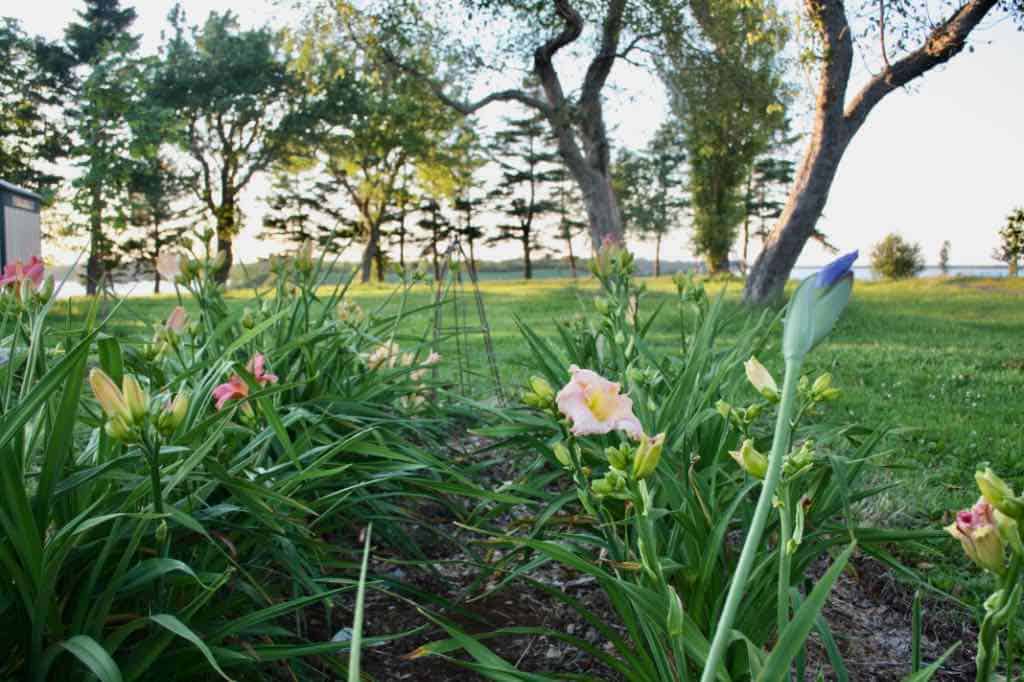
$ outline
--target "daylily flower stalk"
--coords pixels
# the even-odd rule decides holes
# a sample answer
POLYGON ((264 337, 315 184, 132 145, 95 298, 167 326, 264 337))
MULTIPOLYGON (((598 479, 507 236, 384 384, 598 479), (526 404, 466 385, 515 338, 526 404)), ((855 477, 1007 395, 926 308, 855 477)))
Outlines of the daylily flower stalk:
MULTIPOLYGON (((802 366, 807 353, 828 335, 845 308, 850 296, 853 278, 851 267, 857 256, 856 251, 836 260, 814 276, 803 281, 788 304, 783 335, 783 351, 785 370, 772 447, 762 488, 709 651, 700 682, 714 682, 732 637, 732 629, 767 521, 781 476, 783 460, 790 447, 795 399, 802 366)), ((789 607, 788 584, 788 558, 785 551, 780 551, 780 585, 786 581, 784 594, 779 595, 779 632, 788 618, 789 607)), ((790 538, 788 527, 783 527, 780 534, 779 548, 785 548, 790 538)))

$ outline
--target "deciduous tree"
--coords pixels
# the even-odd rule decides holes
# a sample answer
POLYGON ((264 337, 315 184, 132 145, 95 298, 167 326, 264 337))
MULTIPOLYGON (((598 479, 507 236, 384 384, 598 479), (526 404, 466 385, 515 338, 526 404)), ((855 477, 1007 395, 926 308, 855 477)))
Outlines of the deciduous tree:
POLYGON ((173 33, 162 49, 163 63, 155 88, 164 105, 176 111, 185 124, 178 143, 189 159, 188 184, 216 223, 217 251, 223 255, 223 266, 216 276, 224 282, 233 263, 233 241, 240 227, 240 198, 253 179, 292 152, 293 146, 315 128, 315 107, 304 84, 291 68, 279 34, 266 28, 241 30, 236 14, 212 12, 201 26, 187 30, 181 6, 176 6, 170 17, 173 33))
POLYGON ((785 206, 747 280, 743 298, 750 303, 766 303, 778 297, 806 242, 813 236, 844 153, 875 107, 888 95, 956 56, 966 47, 969 36, 999 5, 1020 20, 1023 8, 1019 2, 988 0, 944 1, 937 6, 880 0, 846 3, 841 0, 803 0, 806 25, 813 33, 813 45, 807 56, 818 68, 814 121, 803 158, 785 206), (856 39, 847 12, 853 15, 878 17, 860 41, 865 62, 871 55, 866 51, 877 50, 874 71, 858 91, 849 87, 854 64, 856 39))

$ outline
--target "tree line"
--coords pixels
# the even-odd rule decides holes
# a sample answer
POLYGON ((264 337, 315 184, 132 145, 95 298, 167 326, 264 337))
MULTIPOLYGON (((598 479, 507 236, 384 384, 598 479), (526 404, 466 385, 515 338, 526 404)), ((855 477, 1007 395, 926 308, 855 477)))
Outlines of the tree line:
POLYGON ((736 249, 746 264, 753 240, 765 244, 748 277, 747 298, 765 301, 778 291, 807 239, 825 239, 816 225, 843 152, 870 111, 887 93, 956 55, 977 23, 999 3, 983 0, 952 6, 943 22, 921 29, 910 7, 877 1, 879 19, 854 35, 840 2, 807 0, 802 11, 811 19, 799 62, 819 76, 812 131, 802 139, 789 130, 794 98, 791 21, 769 0, 602 0, 593 3, 468 0, 430 5, 409 1, 314 2, 297 26, 244 29, 232 12, 213 12, 196 26, 175 6, 157 54, 141 54, 134 10, 117 0, 88 0, 57 42, 27 36, 13 18, 0 24, 0 53, 9 65, 0 75, 0 176, 74 206, 58 233, 87 241, 86 283, 90 294, 121 267, 151 270, 157 256, 199 221, 212 226, 224 279, 234 259, 233 242, 244 220, 241 198, 258 176, 273 178, 264 234, 337 251, 359 244, 363 279, 383 272, 386 258, 439 257, 443 243, 457 235, 473 252, 478 244, 518 243, 528 278, 534 253, 563 249, 574 266, 573 237, 586 232, 593 243, 630 234, 655 242, 658 263, 664 236, 685 229, 711 271, 726 270, 736 249), (665 123, 644 150, 613 150, 604 110, 614 69, 625 62, 659 76, 671 97, 665 123), (846 94, 854 48, 868 41, 881 46, 884 65, 851 100, 846 94), (514 69, 525 72, 522 85, 477 96, 472 84, 514 69), (498 103, 507 107, 501 130, 486 132, 473 115, 498 103), (561 51, 574 52, 586 67, 575 84, 558 56, 561 51), (449 30, 460 23, 502 31, 449 30), (71 182, 62 182, 57 167, 73 168, 71 182), (795 165, 792 150, 803 144, 803 161, 795 165))

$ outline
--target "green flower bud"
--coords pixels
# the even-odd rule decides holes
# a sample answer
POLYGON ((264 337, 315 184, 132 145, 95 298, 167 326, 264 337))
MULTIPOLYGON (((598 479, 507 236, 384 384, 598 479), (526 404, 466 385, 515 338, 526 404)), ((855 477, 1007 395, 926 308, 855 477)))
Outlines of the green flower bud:
POLYGON ((730 454, 743 470, 750 475, 758 479, 763 480, 767 472, 768 465, 768 461, 766 457, 755 449, 752 439, 746 439, 739 450, 731 451, 730 454))
POLYGON ((561 442, 554 444, 553 453, 556 459, 563 467, 570 468, 572 465, 572 458, 569 449, 561 442))
POLYGON ((551 402, 555 397, 555 391, 548 381, 542 377, 538 376, 532 376, 529 381, 531 389, 541 402, 551 402))
POLYGON ((987 467, 982 471, 976 471, 975 479, 983 498, 991 505, 1004 514, 1014 519, 1021 519, 1024 515, 1024 501, 1017 497, 1010 486, 993 472, 991 468, 987 467))
POLYGON ((646 434, 642 435, 640 444, 634 456, 632 473, 635 480, 641 480, 651 475, 655 470, 660 460, 666 434, 661 433, 650 439, 646 434))
POLYGON ((826 372, 818 377, 812 385, 812 392, 815 394, 820 394, 830 388, 832 384, 832 375, 826 372))
POLYGON ((609 303, 607 299, 603 297, 598 297, 594 299, 594 304, 596 309, 600 314, 605 315, 609 312, 609 303))

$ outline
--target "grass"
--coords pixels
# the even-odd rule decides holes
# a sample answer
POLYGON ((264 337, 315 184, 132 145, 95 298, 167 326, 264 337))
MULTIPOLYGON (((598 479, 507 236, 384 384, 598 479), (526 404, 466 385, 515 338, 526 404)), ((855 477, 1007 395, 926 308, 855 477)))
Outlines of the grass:
MULTIPOLYGON (((889 438, 894 453, 890 460, 905 485, 889 496, 883 512, 901 525, 935 525, 948 521, 950 510, 964 507, 976 497, 972 476, 977 463, 987 461, 1019 489, 1024 486, 1024 436, 1020 405, 1024 381, 1024 281, 999 279, 934 278, 897 282, 857 283, 851 305, 829 341, 811 355, 807 371, 813 375, 829 370, 845 395, 839 406, 857 420, 871 426, 890 425, 907 429, 889 438)), ((481 287, 497 359, 506 388, 517 392, 525 379, 529 352, 514 323, 517 317, 543 335, 555 334, 555 321, 565 321, 580 313, 591 313, 596 286, 591 280, 546 279, 529 282, 521 280, 487 281, 481 287)), ((110 330, 115 334, 149 336, 152 323, 163 318, 174 303, 174 296, 131 298, 110 330)), ((398 309, 390 286, 367 285, 354 288, 352 297, 366 308, 398 309)), ((667 306, 651 335, 654 343, 671 348, 679 336, 674 308, 667 306)), ((643 304, 647 311, 675 294, 670 278, 646 279, 649 295, 643 304)), ((746 314, 739 302, 739 282, 708 284, 712 296, 722 290, 736 316, 746 314)), ((482 338, 478 334, 468 337, 474 370, 485 369, 482 338)), ((408 325, 409 336, 420 336, 428 327, 431 315, 425 311, 413 316, 408 325)), ((479 325, 468 286, 462 292, 465 327, 479 325)), ((410 296, 409 308, 430 304, 432 293, 422 286, 410 296)), ((253 294, 243 290, 229 294, 230 305, 243 309, 253 294)), ((778 374, 782 363, 776 348, 767 350, 763 362, 778 374)), ((485 378, 473 381, 478 396, 492 391, 485 378)), ((75 316, 85 307, 74 300, 61 308, 75 316)), ((450 340, 442 350, 450 359, 455 346, 450 340)), ((450 308, 444 324, 452 324, 450 308)))

